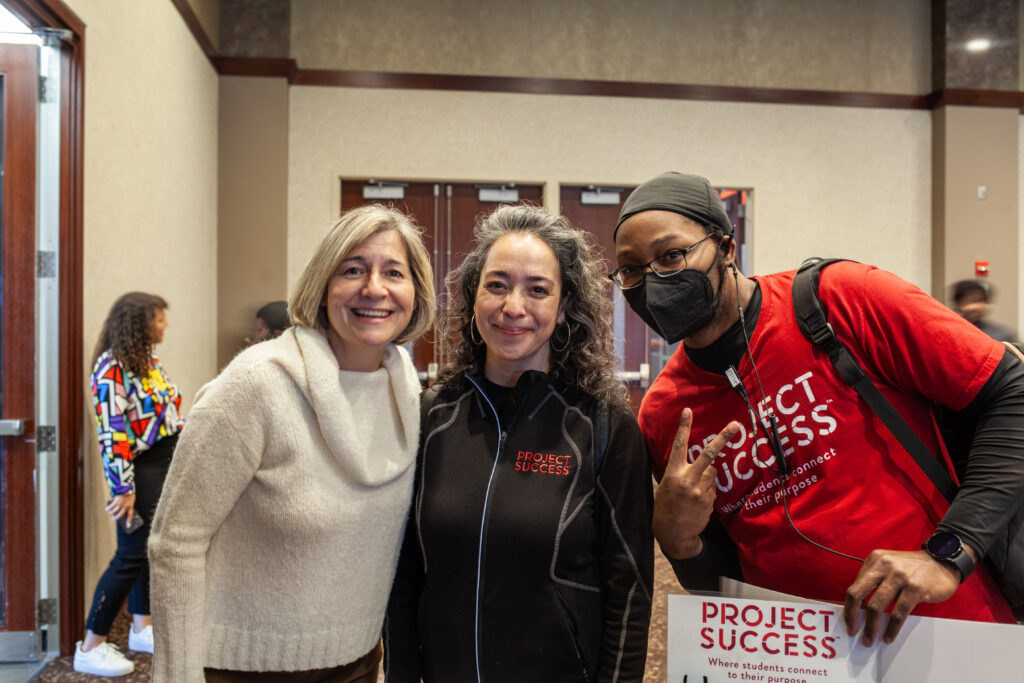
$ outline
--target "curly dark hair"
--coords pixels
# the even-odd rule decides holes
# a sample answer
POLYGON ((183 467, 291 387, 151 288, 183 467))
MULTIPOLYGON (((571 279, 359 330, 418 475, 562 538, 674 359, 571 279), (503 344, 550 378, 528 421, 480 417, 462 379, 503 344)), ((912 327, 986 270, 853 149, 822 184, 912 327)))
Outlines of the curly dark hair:
POLYGON ((490 248, 502 236, 515 232, 531 234, 541 239, 552 249, 559 263, 562 294, 565 304, 565 323, 557 326, 551 338, 551 373, 567 385, 576 386, 592 397, 618 404, 626 401, 626 387, 614 378, 614 346, 611 326, 612 304, 607 292, 609 286, 597 248, 588 234, 576 228, 563 216, 555 216, 539 207, 522 204, 501 206, 490 214, 480 218, 475 226, 473 247, 458 268, 449 273, 446 282, 448 301, 442 342, 448 363, 438 376, 438 385, 453 385, 465 374, 475 369, 484 347, 472 329, 474 306, 482 269, 490 248))
POLYGON ((140 292, 131 292, 123 295, 115 301, 103 325, 94 354, 94 361, 107 350, 111 350, 115 359, 128 370, 137 375, 145 373, 149 365, 152 352, 151 328, 157 311, 169 309, 168 303, 161 296, 140 292))

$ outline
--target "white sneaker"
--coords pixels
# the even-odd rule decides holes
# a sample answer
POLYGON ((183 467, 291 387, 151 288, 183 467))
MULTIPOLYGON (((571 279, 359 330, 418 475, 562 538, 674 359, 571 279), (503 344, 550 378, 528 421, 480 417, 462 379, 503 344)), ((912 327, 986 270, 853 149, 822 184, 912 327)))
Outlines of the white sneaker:
POLYGON ((73 667, 76 672, 105 676, 119 676, 129 674, 134 671, 134 664, 129 660, 112 644, 108 642, 101 643, 87 652, 81 650, 82 641, 78 641, 74 656, 73 667))
POLYGON ((141 632, 135 632, 134 625, 130 625, 129 632, 128 647, 130 650, 152 654, 154 647, 154 639, 152 625, 148 625, 141 632))

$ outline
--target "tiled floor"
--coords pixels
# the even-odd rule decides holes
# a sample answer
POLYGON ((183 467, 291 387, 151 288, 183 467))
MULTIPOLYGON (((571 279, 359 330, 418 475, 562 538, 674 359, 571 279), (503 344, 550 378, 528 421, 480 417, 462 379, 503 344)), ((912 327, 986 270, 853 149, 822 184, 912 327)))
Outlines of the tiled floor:
POLYGON ((29 663, 0 664, 0 683, 25 683, 30 680, 45 666, 45 662, 33 662, 29 663))

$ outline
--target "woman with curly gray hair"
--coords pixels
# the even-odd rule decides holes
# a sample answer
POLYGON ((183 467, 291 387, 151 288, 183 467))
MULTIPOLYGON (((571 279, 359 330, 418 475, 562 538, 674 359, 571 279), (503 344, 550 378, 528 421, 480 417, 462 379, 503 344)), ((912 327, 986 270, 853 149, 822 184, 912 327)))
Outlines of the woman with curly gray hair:
POLYGON ((385 637, 387 681, 508 680, 635 681, 643 678, 650 608, 653 558, 651 482, 642 435, 613 374, 614 359, 606 281, 589 239, 565 219, 533 206, 503 206, 477 223, 474 247, 448 279, 447 334, 443 335, 448 363, 439 376, 438 387, 424 395, 421 445, 413 507, 388 612, 385 637))

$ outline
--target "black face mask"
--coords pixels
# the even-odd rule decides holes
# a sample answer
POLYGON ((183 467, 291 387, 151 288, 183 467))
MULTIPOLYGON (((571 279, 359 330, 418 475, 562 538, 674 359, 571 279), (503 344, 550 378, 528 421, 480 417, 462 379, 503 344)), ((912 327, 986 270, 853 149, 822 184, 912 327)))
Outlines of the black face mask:
POLYGON ((694 269, 684 269, 664 277, 652 272, 646 273, 641 286, 623 290, 624 296, 631 307, 643 321, 670 344, 674 344, 705 327, 713 320, 716 306, 722 283, 716 293, 707 275, 718 263, 717 257, 705 272, 694 269))

